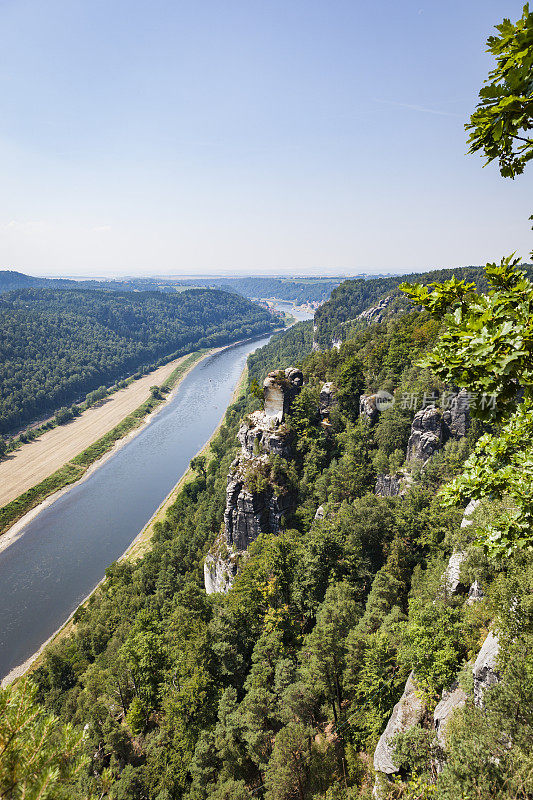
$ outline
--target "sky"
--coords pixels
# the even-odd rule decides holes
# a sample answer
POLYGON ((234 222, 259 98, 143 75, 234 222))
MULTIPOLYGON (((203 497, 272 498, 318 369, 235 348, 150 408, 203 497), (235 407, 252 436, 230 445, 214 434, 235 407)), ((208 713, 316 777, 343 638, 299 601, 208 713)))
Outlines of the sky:
POLYGON ((501 178, 495 164, 485 167, 479 155, 467 155, 465 126, 492 63, 484 45, 498 21, 521 16, 522 2, 493 0, 380 0, 46 0, 0 0, 0 269, 14 269, 36 275, 269 274, 342 274, 397 272, 486 263, 514 251, 526 257, 532 246, 533 169, 513 181, 501 178))

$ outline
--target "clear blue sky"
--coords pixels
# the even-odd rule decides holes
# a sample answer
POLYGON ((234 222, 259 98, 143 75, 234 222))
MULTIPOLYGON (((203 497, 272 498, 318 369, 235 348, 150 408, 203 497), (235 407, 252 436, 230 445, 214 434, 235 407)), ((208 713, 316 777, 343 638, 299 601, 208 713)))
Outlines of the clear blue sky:
POLYGON ((533 169, 515 181, 501 179, 495 165, 483 169, 480 157, 466 155, 464 126, 490 65, 484 41, 502 17, 519 18, 523 2, 491 0, 382 0, 190 0, 0 0, 0 159, 0 266, 38 274, 136 274, 276 272, 356 273, 362 271, 384 272, 481 263, 515 250, 525 256, 531 248, 529 214, 533 212, 533 169))

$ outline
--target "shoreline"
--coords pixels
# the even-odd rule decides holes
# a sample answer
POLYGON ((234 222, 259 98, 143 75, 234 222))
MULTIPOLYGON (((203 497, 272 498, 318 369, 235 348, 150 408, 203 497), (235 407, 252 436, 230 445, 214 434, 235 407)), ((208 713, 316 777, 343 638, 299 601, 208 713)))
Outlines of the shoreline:
MULTIPOLYGON (((118 438, 106 451, 93 462, 89 464, 79 477, 64 484, 43 497, 36 505, 32 506, 10 525, 0 532, 0 554, 23 535, 25 526, 31 522, 41 511, 47 508, 72 488, 80 484, 130 440, 136 436, 168 402, 172 398, 182 382, 194 368, 207 358, 229 348, 285 330, 291 326, 275 329, 275 330, 233 342, 217 348, 210 349, 187 368, 158 406, 146 414, 134 428, 118 438)), ((46 478, 45 481, 70 464, 76 464, 76 459, 88 449, 114 430, 114 428, 106 434, 98 438, 87 448, 68 461, 54 473, 46 478)), ((0 512, 16 501, 25 495, 21 495, 0 508, 0 512)), ((192 356, 197 350, 180 358, 181 362, 192 356)), ((121 424, 133 414, 129 413, 116 427, 121 424)), ((38 484, 27 491, 32 492, 38 484)), ((176 369, 180 367, 178 363, 176 369)))
MULTIPOLYGON (((154 525, 165 513, 175 500, 177 493, 181 490, 192 473, 189 465, 175 485, 161 503, 144 526, 117 561, 131 560, 135 561, 140 558, 148 551, 154 525)), ((22 678, 26 673, 39 666, 38 661, 43 654, 48 645, 57 639, 67 635, 71 632, 73 625, 73 618, 77 611, 86 604, 105 581, 105 575, 89 593, 76 607, 65 621, 38 649, 21 664, 15 667, 0 680, 0 688, 5 688, 12 683, 22 678)), ((246 364, 237 382, 227 407, 209 438, 198 452, 196 456, 208 451, 211 442, 218 432, 224 421, 228 408, 235 402, 244 390, 248 369, 246 364)), ((212 353, 206 354, 197 364, 209 356, 226 348, 219 348, 212 353)), ((72 487, 68 486, 55 495, 58 495, 72 487)), ((104 457, 108 456, 107 452, 104 457)))
POLYGON ((91 464, 87 468, 78 479, 49 494, 36 505, 25 513, 0 535, 0 554, 24 534, 24 529, 39 513, 53 504, 71 489, 81 484, 117 452, 144 429, 172 398, 182 382, 194 368, 209 356, 224 348, 214 348, 203 355, 186 369, 159 405, 151 411, 141 420, 139 425, 121 437, 104 453, 91 464))

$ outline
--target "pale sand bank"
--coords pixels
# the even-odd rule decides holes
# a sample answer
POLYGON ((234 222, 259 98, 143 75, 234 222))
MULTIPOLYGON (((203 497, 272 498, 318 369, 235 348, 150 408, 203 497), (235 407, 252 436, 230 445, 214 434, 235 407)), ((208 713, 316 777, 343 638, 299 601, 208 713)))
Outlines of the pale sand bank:
MULTIPOLYGON (((150 546, 150 542, 155 522, 163 520, 169 507, 175 501, 177 493, 192 475, 190 466, 184 473, 141 531, 118 560, 128 560, 135 561, 143 556, 150 546)), ((1 681, 0 687, 4 688, 20 678, 27 672, 39 666, 40 658, 46 648, 52 641, 61 639, 72 631, 74 625, 73 618, 76 608, 62 626, 46 640, 36 653, 31 656, 22 664, 12 669, 1 681)), ((245 367, 238 381, 229 404, 230 406, 244 392, 247 373, 247 367, 245 367)), ((38 508, 34 509, 14 526, 10 530, 6 536, 10 535, 17 527, 19 536, 22 526, 29 521, 28 517, 35 514, 52 499, 48 497, 38 508)), ((223 423, 226 412, 225 410, 220 421, 208 440, 198 454, 208 453, 211 442, 223 423)), ((105 579, 104 577, 77 607, 83 606, 98 589, 105 579)), ((111 454, 107 454, 92 466, 90 472, 97 467, 111 454)), ((55 500, 62 493, 72 487, 69 486, 52 496, 55 500)), ((4 543, 0 539, 0 553, 4 543)), ((125 440, 120 440, 115 446, 119 446, 125 440)), ((133 435, 137 434, 138 430, 133 432, 133 435)))
POLYGON ((180 363, 189 356, 186 355, 167 364, 133 382, 104 400, 101 404, 88 409, 72 421, 46 432, 34 441, 27 443, 0 462, 0 507, 4 506, 44 480, 112 429, 147 400, 150 394, 149 386, 162 384, 180 363))

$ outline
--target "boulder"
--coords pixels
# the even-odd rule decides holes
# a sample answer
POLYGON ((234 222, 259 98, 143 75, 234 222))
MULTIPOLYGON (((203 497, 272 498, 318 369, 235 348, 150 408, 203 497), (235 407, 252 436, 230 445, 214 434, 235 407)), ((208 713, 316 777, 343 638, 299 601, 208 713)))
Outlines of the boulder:
POLYGON ((483 697, 485 690, 499 682, 500 678, 499 674, 496 669, 496 664, 499 651, 499 641, 497 635, 490 631, 483 644, 477 657, 473 667, 474 689, 474 702, 478 707, 483 708, 484 704, 483 697))
POLYGON ((433 454, 439 450, 448 438, 448 430, 441 411, 436 406, 432 405, 418 411, 415 415, 412 425, 411 432, 407 448, 407 461, 420 460, 425 463, 433 454))
POLYGON ((326 515, 325 510, 323 505, 320 505, 317 509, 314 517, 314 521, 320 521, 324 519, 326 515))
POLYGON ((393 760, 393 750, 391 744, 393 737, 397 734, 405 731, 421 722, 426 712, 426 707, 418 695, 418 689, 413 672, 408 678, 401 698, 395 706, 385 729, 378 742, 374 755, 374 770, 388 775, 398 772, 399 769, 393 760))

